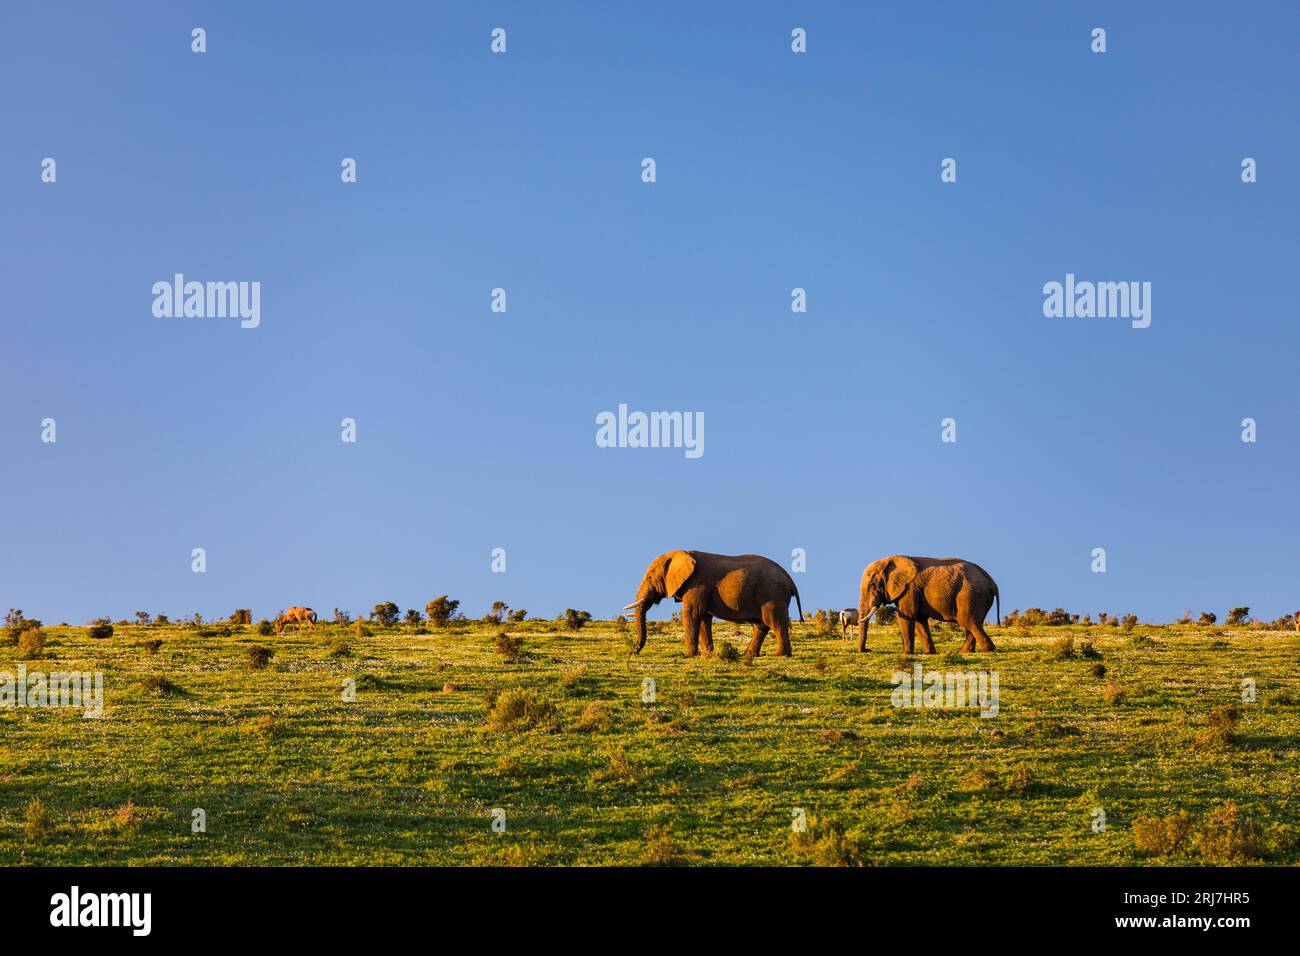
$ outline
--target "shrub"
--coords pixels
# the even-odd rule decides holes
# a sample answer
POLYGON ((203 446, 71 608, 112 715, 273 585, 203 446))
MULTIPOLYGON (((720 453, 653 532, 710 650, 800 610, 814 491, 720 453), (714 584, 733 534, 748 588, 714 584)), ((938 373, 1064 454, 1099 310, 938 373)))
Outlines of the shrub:
POLYGON ((114 629, 112 624, 105 618, 100 618, 91 622, 87 632, 89 637, 95 639, 107 639, 112 637, 114 629))
POLYGON ((1105 665, 1099 662, 1095 662, 1090 668, 1089 673, 1091 677, 1099 679, 1105 676, 1107 672, 1105 665))
POLYGON ((670 824, 652 826, 646 833, 641 863, 648 866, 667 866, 682 863, 682 853, 671 837, 672 825, 670 824))
POLYGON ((426 608, 426 615, 430 624, 436 627, 446 627, 454 618, 461 603, 457 600, 451 600, 445 594, 427 603, 426 608))
POLYGON ((144 675, 135 685, 149 692, 166 696, 173 696, 181 694, 181 689, 167 678, 161 675, 144 675))
POLYGON ((1087 640, 1082 640, 1079 645, 1078 652, 1081 658, 1093 660, 1100 660, 1102 656, 1095 648, 1091 641, 1087 640))
POLYGON ((1052 659, 1059 660, 1073 659, 1076 655, 1072 637, 1066 636, 1055 641, 1052 646, 1052 659))
POLYGON ((569 630, 578 631, 587 623, 591 620, 591 614, 587 611, 580 611, 570 608, 566 608, 563 618, 565 625, 569 630))
POLYGON ((612 712, 608 704, 603 701, 593 701, 586 706, 579 720, 575 726, 576 730, 587 733, 607 732, 612 728, 613 720, 612 712))
POLYGON ((262 636, 271 636, 274 632, 274 625, 269 620, 263 619, 258 622, 257 629, 257 633, 262 636))
POLYGON ((135 614, 137 624, 141 626, 146 626, 150 623, 151 615, 146 611, 137 611, 135 614))
POLYGON ((1259 824, 1243 816, 1238 806, 1233 801, 1225 800, 1218 804, 1208 812, 1200 830, 1195 836, 1194 841, 1201 855, 1212 862, 1223 863, 1234 863, 1260 859, 1266 856, 1267 849, 1262 828, 1259 824))
POLYGON ((159 639, 153 639, 143 642, 141 646, 145 653, 151 656, 156 656, 163 644, 163 641, 159 639))
POLYGON ((45 631, 39 627, 25 629, 19 633, 18 646, 23 657, 31 659, 40 657, 44 650, 46 639, 45 631))
POLYGON ((52 816, 39 797, 33 797, 26 806, 24 817, 24 828, 28 837, 35 840, 40 840, 52 833, 54 829, 54 825, 52 816))
POLYGON ((352 624, 352 618, 351 614, 336 607, 334 610, 333 623, 346 626, 352 624))
POLYGON ((895 606, 890 605, 876 609, 874 616, 875 622, 880 625, 888 625, 894 623, 897 617, 897 610, 895 606))
POLYGON ((722 640, 718 646, 716 654, 717 658, 722 661, 728 663, 736 663, 740 658, 740 653, 737 647, 728 640, 722 640))
POLYGON ((251 616, 251 609, 236 609, 232 614, 230 618, 230 623, 237 625, 247 625, 252 623, 251 616))
POLYGON ((1249 614, 1250 610, 1249 606, 1233 607, 1229 612, 1225 623, 1228 625, 1239 625, 1245 622, 1249 614))
POLYGON ((1194 827, 1194 818, 1187 810, 1181 810, 1176 813, 1164 817, 1140 816, 1134 819, 1132 829, 1135 847, 1140 855, 1168 855, 1176 851, 1185 844, 1194 827))
POLYGON ((818 635, 832 635, 838 631, 838 615, 834 612, 819 608, 814 614, 812 620, 814 633, 818 635))
POLYGON ((260 645, 252 645, 247 650, 247 659, 250 669, 259 670, 265 669, 268 665, 275 652, 271 649, 260 645))
POLYGON ((1121 621, 1121 625, 1126 631, 1130 631, 1137 625, 1138 621, 1137 616, 1133 614, 1126 614, 1121 621))
POLYGON ((399 608, 394 602, 386 601, 375 605, 371 615, 371 621, 383 627, 391 627, 397 623, 399 616, 399 608))
POLYGON ((364 620, 359 616, 353 623, 352 628, 353 632, 356 637, 366 637, 371 636, 371 631, 365 624, 364 620))
POLYGON ((521 623, 527 618, 527 611, 524 609, 520 609, 513 611, 508 615, 508 619, 512 622, 517 623, 521 623))
POLYGON ((170 621, 167 615, 160 612, 154 617, 154 624, 160 626, 168 625, 170 621))
POLYGON ((484 619, 484 623, 489 623, 502 624, 509 609, 507 604, 502 601, 495 601, 484 619))
POLYGON ((806 858, 814 867, 845 867, 862 865, 860 841, 848 832, 843 823, 833 818, 811 818, 802 832, 793 832, 790 837, 791 849, 797 854, 806 858))
POLYGON ((412 608, 407 610, 404 618, 406 623, 413 627, 420 625, 423 621, 423 617, 418 609, 412 608))
POLYGON ((340 640, 333 644, 326 655, 332 658, 349 658, 355 655, 352 646, 346 641, 340 640))
POLYGON ((1199 619, 1199 623, 1203 625, 1214 625, 1217 621, 1217 616, 1214 612, 1202 612, 1199 619))
POLYGON ((1117 705, 1124 703, 1127 693, 1123 686, 1113 682, 1106 684, 1103 690, 1103 695, 1108 704, 1117 705))
POLYGON ((513 663, 519 661, 525 639, 519 636, 513 636, 505 631, 500 631, 496 636, 494 644, 496 651, 508 662, 513 663))
POLYGON ((1208 715, 1207 726, 1196 735, 1195 743, 1198 748, 1209 750, 1223 750, 1231 748, 1237 740, 1233 732, 1241 715, 1240 709, 1233 704, 1214 708, 1208 715))
POLYGON ((556 709, 552 702, 528 690, 506 689, 495 696, 487 715, 487 724, 490 729, 498 731, 526 730, 536 728, 552 731, 557 727, 556 709))

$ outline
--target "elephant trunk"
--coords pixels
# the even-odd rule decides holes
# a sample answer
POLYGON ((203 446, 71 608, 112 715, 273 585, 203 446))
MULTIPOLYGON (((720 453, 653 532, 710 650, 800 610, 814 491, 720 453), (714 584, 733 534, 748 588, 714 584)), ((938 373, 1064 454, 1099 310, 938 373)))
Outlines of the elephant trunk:
POLYGON ((644 603, 639 603, 636 608, 637 641, 635 647, 635 651, 639 654, 645 645, 647 637, 646 608, 644 603))
POLYGON ((859 615, 859 629, 858 652, 867 652, 867 640, 869 620, 874 611, 874 607, 870 608, 860 608, 859 615))

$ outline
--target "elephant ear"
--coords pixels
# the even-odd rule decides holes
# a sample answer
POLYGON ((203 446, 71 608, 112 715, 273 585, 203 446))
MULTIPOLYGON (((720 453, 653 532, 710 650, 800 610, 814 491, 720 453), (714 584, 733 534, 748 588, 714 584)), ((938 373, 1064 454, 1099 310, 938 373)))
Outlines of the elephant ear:
POLYGON ((678 551, 673 554, 668 563, 665 578, 665 590, 667 595, 675 598, 683 587, 695 569, 696 561, 692 555, 684 551, 678 551))
POLYGON ((886 596, 889 601, 897 601, 913 583, 919 571, 918 565, 909 557, 897 556, 890 560, 884 571, 884 579, 886 596))

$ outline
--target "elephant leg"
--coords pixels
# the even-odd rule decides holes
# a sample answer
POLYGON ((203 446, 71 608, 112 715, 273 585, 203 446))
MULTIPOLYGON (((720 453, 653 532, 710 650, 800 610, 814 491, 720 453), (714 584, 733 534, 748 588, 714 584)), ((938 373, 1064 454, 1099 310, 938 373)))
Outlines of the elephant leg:
POLYGON ((902 633, 903 647, 903 653, 910 655, 914 653, 914 636, 915 622, 900 615, 898 621, 902 633))
POLYGON ((790 640, 790 622, 787 615, 776 613, 774 617, 772 627, 775 632, 777 640, 777 656, 792 656, 792 648, 790 640))
POLYGON ((704 654, 708 656, 712 656, 714 652, 713 636, 712 629, 713 617, 707 614, 702 617, 700 633, 700 647, 704 654))
POLYGON ((747 648, 747 654, 753 657, 760 657, 762 644, 769 630, 768 625, 755 623, 754 626, 754 631, 752 639, 747 648))
POLYGON ((994 644, 989 637, 984 629, 982 622, 977 620, 972 622, 972 634, 981 651, 987 652, 991 652, 996 649, 994 644))
POLYGON ((693 657, 698 655, 698 640, 701 617, 691 605, 683 603, 681 614, 681 619, 683 627, 684 645, 685 656, 693 657))
POLYGON ((966 628, 967 636, 960 649, 960 652, 964 654, 972 652, 975 646, 975 636, 971 630, 966 628))
POLYGON ((936 652, 932 639, 930 628, 926 618, 916 619, 920 629, 923 645, 924 653, 929 654, 935 654, 936 652))

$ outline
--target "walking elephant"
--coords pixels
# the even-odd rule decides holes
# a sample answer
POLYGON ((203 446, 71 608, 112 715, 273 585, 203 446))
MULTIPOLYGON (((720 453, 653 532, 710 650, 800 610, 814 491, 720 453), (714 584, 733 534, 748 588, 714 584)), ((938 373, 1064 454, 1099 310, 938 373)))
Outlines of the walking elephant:
POLYGON ((729 556, 697 551, 675 550, 661 555, 650 564, 642 578, 635 601, 623 609, 635 611, 637 631, 636 653, 640 652, 646 641, 646 611, 668 596, 680 602, 686 656, 697 656, 702 645, 705 654, 713 654, 712 618, 753 625, 753 634, 747 652, 757 657, 768 631, 776 631, 777 656, 791 656, 789 602, 794 597, 802 620, 802 609, 797 588, 789 573, 783 567, 767 558, 756 555, 729 556))
POLYGON ((932 619, 959 624, 968 634, 961 648, 963 653, 974 650, 995 651, 995 646, 983 628, 984 617, 997 601, 1000 626, 1000 598, 998 586, 986 571, 972 562, 953 558, 932 558, 895 555, 875 561, 866 567, 861 578, 858 651, 865 652, 869 619, 877 609, 889 604, 895 604, 905 653, 914 653, 914 636, 919 627, 925 654, 935 653, 928 622, 932 619))

